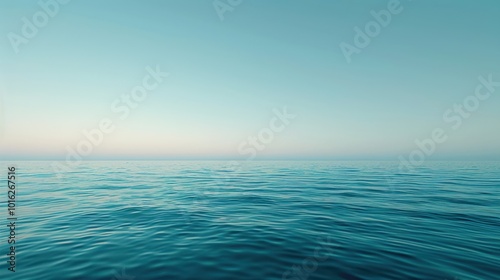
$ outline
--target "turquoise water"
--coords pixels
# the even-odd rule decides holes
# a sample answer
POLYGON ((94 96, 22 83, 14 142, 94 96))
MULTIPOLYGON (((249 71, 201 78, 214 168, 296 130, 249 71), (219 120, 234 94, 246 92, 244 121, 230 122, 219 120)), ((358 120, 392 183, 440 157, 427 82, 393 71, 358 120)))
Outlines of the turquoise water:
MULTIPOLYGON (((0 272, 0 279, 233 279, 463 279, 500 279, 500 164, 491 162, 430 162, 411 173, 399 173, 396 162, 247 162, 237 169, 225 162, 144 162, 86 162, 60 178, 56 177, 49 162, 17 162, 18 204, 17 273, 8 272, 6 263, 7 244, 5 236, 0 246, 3 257, 0 272)), ((5 222, 6 203, 2 198, 2 218, 5 222)), ((2 237, 8 232, 2 228, 2 237)))

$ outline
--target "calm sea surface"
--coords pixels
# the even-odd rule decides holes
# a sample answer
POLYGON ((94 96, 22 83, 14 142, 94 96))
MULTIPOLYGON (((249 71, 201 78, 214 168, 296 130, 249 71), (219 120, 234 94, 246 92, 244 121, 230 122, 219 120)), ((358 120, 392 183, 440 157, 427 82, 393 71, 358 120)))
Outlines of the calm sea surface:
POLYGON ((14 162, 17 169, 17 273, 7 271, 7 204, 7 162, 3 162, 1 210, 2 214, 0 279, 44 280, 51 279, 227 279, 296 279, 500 279, 500 162, 430 162, 412 172, 400 173, 395 162, 246 162, 237 167, 226 162, 164 161, 137 161, 133 162, 86 162, 57 178, 49 162, 14 162))

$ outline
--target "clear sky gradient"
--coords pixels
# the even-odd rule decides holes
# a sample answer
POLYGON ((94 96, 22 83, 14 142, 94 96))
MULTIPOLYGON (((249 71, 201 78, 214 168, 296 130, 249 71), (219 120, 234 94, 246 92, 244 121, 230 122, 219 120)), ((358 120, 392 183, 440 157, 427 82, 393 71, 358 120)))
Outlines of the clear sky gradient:
POLYGON ((116 127, 113 132, 105 135, 103 143, 95 147, 87 159, 242 158, 239 145, 268 126, 274 115, 273 110, 285 108, 297 116, 259 152, 256 158, 395 159, 416 149, 415 140, 429 137, 435 128, 441 128, 448 134, 447 142, 438 145, 431 159, 500 159, 500 86, 456 129, 451 128, 456 122, 446 122, 442 115, 474 92, 479 83, 478 77, 493 74, 493 80, 500 82, 500 1, 400 1, 402 12, 392 15, 390 23, 348 62, 339 46, 343 42, 354 44, 355 27, 361 28, 374 19, 370 12, 385 9, 390 1, 344 1, 244 0, 220 19, 211 1, 104 1, 74 0, 59 6, 59 11, 15 52, 8 34, 22 34, 23 17, 30 19, 41 9, 37 1, 0 0, 0 159, 65 159, 68 147, 75 147, 84 137, 81 131, 96 128, 103 118, 112 119, 116 127), (157 67, 171 74, 123 120, 110 107, 113 102, 139 85, 147 74, 146 67, 157 67))

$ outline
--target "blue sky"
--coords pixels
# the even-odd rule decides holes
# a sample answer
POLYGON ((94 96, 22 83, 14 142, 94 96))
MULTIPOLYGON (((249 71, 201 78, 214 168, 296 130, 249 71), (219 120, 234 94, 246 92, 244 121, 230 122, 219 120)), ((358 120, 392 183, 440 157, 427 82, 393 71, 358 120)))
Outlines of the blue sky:
POLYGON ((475 92, 479 76, 493 75, 493 80, 500 81, 500 38, 498 34, 500 1, 400 1, 401 13, 392 14, 390 23, 348 62, 339 46, 343 42, 353 44, 356 26, 361 28, 374 19, 372 13, 387 9, 389 1, 292 1, 244 0, 220 19, 211 1, 91 1, 75 0, 59 5, 59 11, 15 52, 8 34, 22 35, 23 17, 32 20, 33 15, 42 9, 36 1, 0 1, 0 110, 0 157, 19 159, 58 159, 67 156, 67 147, 75 147, 84 137, 81 131, 96 128, 103 117, 112 119, 116 127, 86 158, 90 159, 109 158, 222 158, 243 157, 237 150, 243 141, 265 129, 274 115, 273 110, 285 107, 297 116, 258 153, 259 158, 395 159, 416 149, 415 140, 427 138, 435 128, 444 128, 448 137, 446 142, 438 145, 431 159, 500 159, 500 87, 486 100, 456 130, 442 118, 445 112, 475 92), (159 67, 170 75, 123 121, 109 107, 115 100, 142 82, 148 67, 159 67))

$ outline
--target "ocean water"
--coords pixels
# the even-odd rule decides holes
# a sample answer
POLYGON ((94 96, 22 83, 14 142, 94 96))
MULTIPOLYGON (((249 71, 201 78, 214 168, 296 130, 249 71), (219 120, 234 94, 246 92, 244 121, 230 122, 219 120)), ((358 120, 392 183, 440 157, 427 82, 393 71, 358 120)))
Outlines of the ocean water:
MULTIPOLYGON (((238 166, 220 161, 137 161, 132 162, 86 162, 59 177, 54 172, 49 162, 16 162, 17 172, 17 261, 15 274, 7 270, 7 228, 2 226, 0 279, 130 279, 260 279, 297 279, 500 279, 500 162, 429 162, 411 172, 399 172, 396 162, 246 162, 238 166)), ((3 177, 2 220, 6 221, 6 172, 3 177)))

